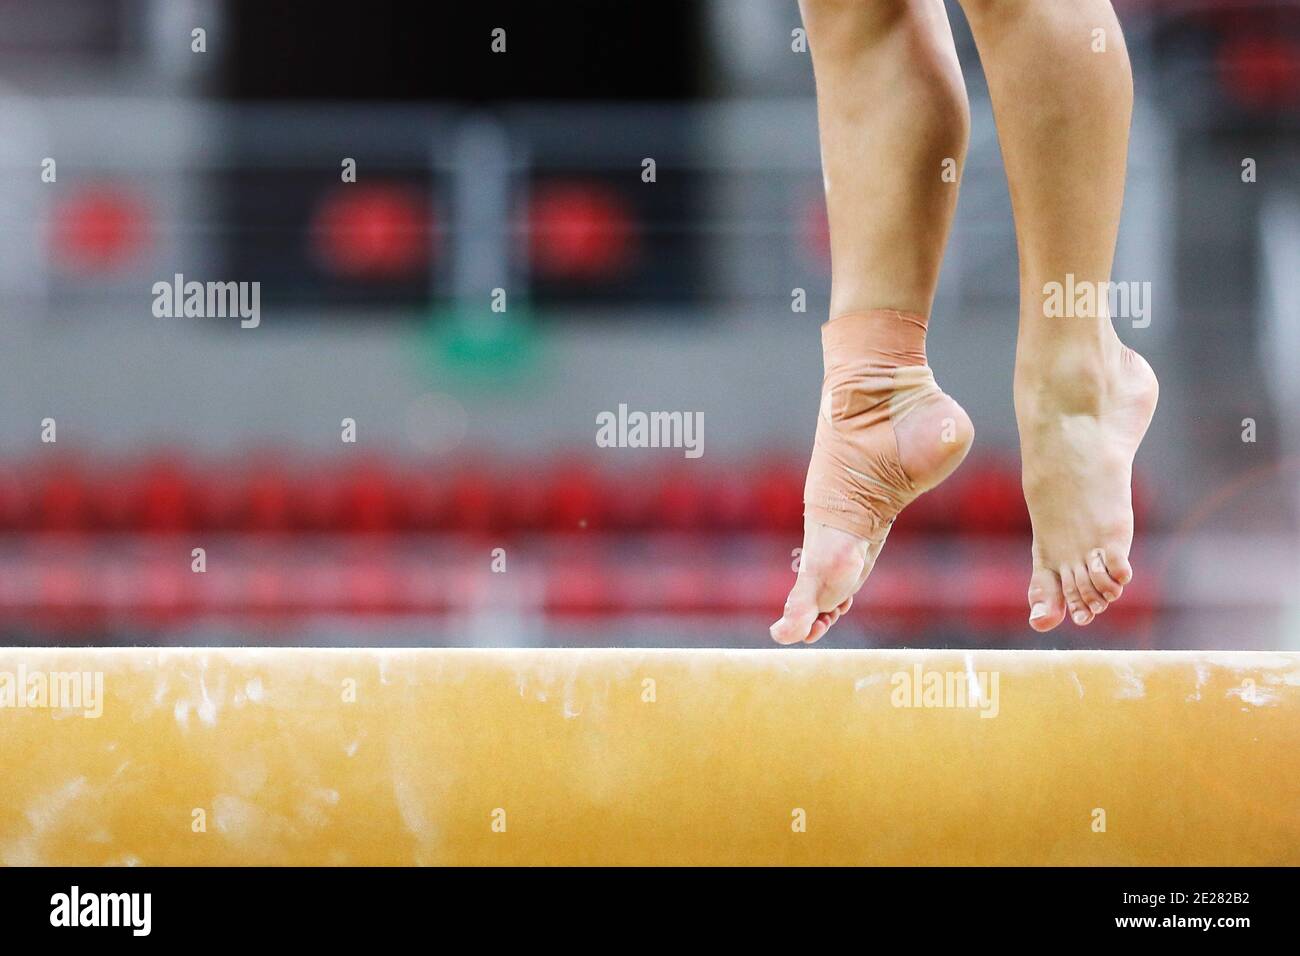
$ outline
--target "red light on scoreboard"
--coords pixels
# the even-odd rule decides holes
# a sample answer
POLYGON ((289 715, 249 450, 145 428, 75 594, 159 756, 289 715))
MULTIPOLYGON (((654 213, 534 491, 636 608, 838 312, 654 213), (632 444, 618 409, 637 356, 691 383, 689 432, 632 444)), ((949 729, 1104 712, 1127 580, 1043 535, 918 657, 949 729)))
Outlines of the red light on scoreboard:
POLYGON ((412 190, 396 185, 341 185, 321 203, 312 223, 313 246, 317 257, 326 268, 345 277, 363 279, 387 279, 404 277, 421 267, 430 253, 431 215, 424 200, 412 190))
POLYGON ((1222 82, 1229 94, 1242 105, 1251 108, 1279 108, 1300 104, 1300 48, 1295 41, 1282 37, 1239 37, 1226 41, 1219 51, 1217 59, 1222 82))
POLYGON ((129 264, 148 243, 149 210, 141 199, 115 186, 102 185, 84 187, 72 193, 56 205, 52 220, 51 243, 54 258, 65 270, 81 274, 94 274, 115 271, 129 264))
POLYGON ((637 252, 636 233, 628 203, 614 190, 595 183, 571 182, 539 185, 533 195, 529 212, 529 250, 533 266, 546 277, 585 280, 606 280, 616 276, 627 268, 637 252))

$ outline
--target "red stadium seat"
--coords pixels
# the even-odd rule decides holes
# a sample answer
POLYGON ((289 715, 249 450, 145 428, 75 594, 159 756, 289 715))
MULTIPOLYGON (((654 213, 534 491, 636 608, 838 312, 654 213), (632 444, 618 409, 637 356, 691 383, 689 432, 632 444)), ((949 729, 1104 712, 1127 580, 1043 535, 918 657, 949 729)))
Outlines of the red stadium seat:
POLYGON ((82 532, 91 530, 93 514, 91 492, 92 485, 79 464, 70 460, 63 460, 44 469, 37 481, 34 515, 36 528, 41 531, 64 532, 82 532))
POLYGON ((706 491, 701 481, 692 471, 681 466, 674 466, 659 474, 659 484, 655 495, 654 530, 687 532, 708 530, 712 527, 714 515, 710 513, 706 491))
POLYGON ((802 531, 803 521, 803 484, 804 476, 802 470, 790 465, 775 465, 756 469, 757 474, 753 482, 758 525, 766 530, 776 533, 800 535, 802 531))
POLYGON ((388 471, 379 462, 368 462, 348 468, 340 477, 338 500, 340 526, 338 530, 355 533, 378 533, 395 531, 400 515, 400 502, 398 492, 388 471))
POLYGON ((295 500, 290 476, 275 465, 254 470, 246 479, 243 517, 243 530, 258 533, 282 532, 291 529, 291 516, 295 500))
POLYGON ((714 473, 704 478, 706 505, 714 525, 721 530, 731 532, 747 532, 761 529, 758 500, 753 481, 755 474, 753 467, 745 470, 724 469, 719 473, 714 473))
POLYGON ((548 494, 551 504, 549 527, 556 532, 598 530, 605 526, 604 499, 609 491, 591 466, 580 462, 570 462, 557 466, 548 477, 548 494))
POLYGON ((182 465, 170 459, 158 459, 148 464, 136 478, 140 499, 139 527, 144 532, 173 533, 188 530, 194 525, 194 489, 192 477, 182 465))
POLYGON ((990 536, 1028 533, 1029 517, 1023 498, 1018 470, 994 461, 985 459, 968 463, 956 487, 955 518, 955 531, 962 534, 990 536))

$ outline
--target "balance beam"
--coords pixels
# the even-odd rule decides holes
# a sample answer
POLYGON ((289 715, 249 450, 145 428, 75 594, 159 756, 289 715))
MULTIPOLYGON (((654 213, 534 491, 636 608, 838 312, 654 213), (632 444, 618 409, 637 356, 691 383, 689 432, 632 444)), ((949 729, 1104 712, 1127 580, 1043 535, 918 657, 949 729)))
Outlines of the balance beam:
POLYGON ((160 649, 0 649, 0 863, 15 865, 803 864, 1156 865, 1300 864, 1300 654, 1264 653, 835 650, 540 650, 160 649))

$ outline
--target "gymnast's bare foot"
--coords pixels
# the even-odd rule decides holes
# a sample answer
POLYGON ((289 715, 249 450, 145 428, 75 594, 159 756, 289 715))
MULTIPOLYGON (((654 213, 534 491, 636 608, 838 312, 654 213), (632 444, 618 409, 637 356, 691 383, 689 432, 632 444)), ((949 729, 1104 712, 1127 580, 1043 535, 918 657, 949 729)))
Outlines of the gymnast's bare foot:
POLYGON ((1041 633, 1058 626, 1068 611, 1074 624, 1086 625, 1118 598, 1133 575, 1128 556, 1134 532, 1131 493, 1132 460, 1153 416, 1158 396, 1158 380, 1145 359, 1121 343, 1109 329, 1095 362, 1080 357, 1078 351, 1060 350, 1054 360, 1018 362, 1015 395, 1022 450, 1024 491, 1033 526, 1033 570, 1029 587, 1030 625, 1041 633))
MULTIPOLYGON (((863 586, 879 555, 888 532, 888 526, 870 539, 823 523, 812 517, 806 517, 803 545, 797 580, 785 605, 782 617, 769 628, 774 640, 782 644, 817 641, 852 605, 854 594, 863 586)), ((973 427, 964 410, 952 398, 937 390, 895 426, 886 420, 873 428, 893 429, 899 463, 915 490, 908 501, 939 484, 953 472, 965 456, 973 439, 973 427)), ((825 452, 819 447, 814 456, 825 452)))

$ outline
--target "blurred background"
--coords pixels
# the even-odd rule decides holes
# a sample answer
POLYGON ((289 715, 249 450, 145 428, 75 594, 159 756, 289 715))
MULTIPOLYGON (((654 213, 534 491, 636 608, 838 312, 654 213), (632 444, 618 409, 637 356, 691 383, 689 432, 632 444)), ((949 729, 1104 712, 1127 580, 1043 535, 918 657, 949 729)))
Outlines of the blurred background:
MULTIPOLYGON (((763 646, 794 577, 803 474, 816 416, 829 272, 811 69, 794 0, 430 4, 298 5, 257 0, 4 0, 0 21, 0 637, 5 643, 763 646), (703 415, 703 456, 675 448, 599 448, 596 417, 620 407, 703 415), (260 282, 256 328, 229 316, 159 317, 155 282, 260 282)), ((904 512, 859 603, 822 645, 1300 648, 1300 1, 1117 0, 1137 80, 1130 172, 1114 280, 1151 284, 1149 321, 1116 320, 1122 338, 1147 356, 1162 379, 1161 407, 1137 461, 1137 578, 1124 600, 1090 627, 1036 636, 1025 626, 1029 547, 1011 399, 1017 287, 1014 230, 986 87, 961 9, 948 3, 972 102, 972 144, 929 340, 936 377, 973 415, 977 447, 955 478, 904 512)))

